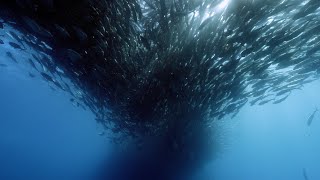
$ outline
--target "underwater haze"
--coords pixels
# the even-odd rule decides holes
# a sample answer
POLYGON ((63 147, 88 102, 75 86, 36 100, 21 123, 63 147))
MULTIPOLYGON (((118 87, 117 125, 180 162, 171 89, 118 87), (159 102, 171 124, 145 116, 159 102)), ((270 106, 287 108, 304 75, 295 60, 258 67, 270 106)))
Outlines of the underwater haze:
MULTIPOLYGON (((69 101, 69 95, 64 92, 50 88, 47 82, 38 78, 32 78, 16 66, 0 67, 0 110, 1 114, 0 129, 0 179, 6 180, 27 179, 79 179, 88 180, 92 179, 102 163, 111 152, 112 144, 104 137, 100 136, 101 128, 94 120, 94 114, 77 107, 69 101)), ((224 150, 215 159, 196 171, 193 175, 193 179, 218 180, 304 180, 304 168, 310 180, 320 178, 320 144, 319 140, 320 132, 320 114, 316 114, 313 122, 309 127, 307 121, 309 116, 320 104, 320 81, 315 81, 294 92, 287 100, 279 104, 267 104, 260 106, 253 106, 247 105, 232 119, 226 117, 221 122, 226 130, 226 134, 224 150)), ((11 64, 10 60, 6 58, 1 58, 2 63, 11 64)))
POLYGON ((320 132, 320 79, 320 0, 314 0, 94 0, 81 0, 77 2, 70 0, 2 0, 0 4, 0 180, 53 180, 57 179, 76 180, 310 180, 320 179, 320 143, 318 139, 320 132))
POLYGON ((316 81, 306 85, 300 90, 293 93, 286 101, 279 104, 268 104, 260 106, 245 106, 233 120, 228 119, 224 120, 228 129, 228 135, 227 148, 215 160, 208 164, 198 172, 194 179, 201 179, 208 180, 212 179, 221 180, 305 180, 320 179, 320 143, 319 139, 320 133, 320 114, 316 114, 313 122, 309 127, 307 123, 308 118, 319 105, 320 96, 319 91, 320 85, 320 81, 316 81))
MULTIPOLYGON (((71 103, 67 94, 49 88, 48 83, 40 79, 32 79, 16 67, 0 67, 0 115, 0 179, 5 180, 32 179, 36 180, 55 179, 68 179, 72 180, 83 179, 91 179, 102 160, 108 151, 108 142, 97 133, 99 129, 94 120, 93 114, 78 108, 71 103)), ((1 58, 1 62, 9 60, 1 58)), ((3 51, 0 50, 2 58, 3 51)))

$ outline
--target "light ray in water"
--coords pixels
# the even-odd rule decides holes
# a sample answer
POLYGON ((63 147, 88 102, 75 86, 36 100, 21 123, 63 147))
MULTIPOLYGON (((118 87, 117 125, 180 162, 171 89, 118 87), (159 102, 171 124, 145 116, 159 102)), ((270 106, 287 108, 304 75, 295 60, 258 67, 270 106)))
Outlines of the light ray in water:
POLYGON ((215 11, 218 13, 222 11, 228 7, 228 6, 231 2, 231 0, 223 0, 222 2, 215 7, 215 11))

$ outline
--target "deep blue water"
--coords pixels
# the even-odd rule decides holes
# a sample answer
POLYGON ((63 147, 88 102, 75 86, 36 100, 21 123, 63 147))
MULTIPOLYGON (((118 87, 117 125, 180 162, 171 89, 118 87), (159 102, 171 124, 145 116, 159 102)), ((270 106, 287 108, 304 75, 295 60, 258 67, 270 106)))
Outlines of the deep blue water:
MULTIPOLYGON (((75 106, 69 101, 70 97, 67 93, 57 90, 52 90, 51 85, 38 77, 32 78, 28 76, 29 69, 21 64, 16 65, 4 55, 9 49, 19 60, 23 60, 28 54, 3 45, 0 49, 0 62, 9 65, 5 67, 0 67, 0 179, 8 180, 23 179, 91 179, 110 154, 112 147, 105 137, 99 135, 101 128, 96 124, 92 113, 75 106)), ((223 144, 223 149, 215 160, 209 163, 203 168, 199 169, 194 179, 237 180, 303 180, 303 169, 304 167, 310 180, 320 179, 320 126, 320 114, 316 114, 314 121, 310 127, 307 126, 307 119, 316 107, 320 107, 320 80, 306 85, 300 90, 294 91, 287 100, 280 104, 268 104, 261 106, 245 106, 235 118, 231 119, 227 117, 220 122, 225 131, 221 140, 223 144)))
POLYGON ((99 129, 94 120, 93 114, 80 108, 74 106, 69 100, 68 94, 61 91, 54 91, 49 87, 48 83, 40 79, 32 79, 12 67, 0 69, 0 150, 0 179, 84 179, 88 179, 97 168, 100 162, 108 152, 108 144, 106 140, 98 135, 99 129))

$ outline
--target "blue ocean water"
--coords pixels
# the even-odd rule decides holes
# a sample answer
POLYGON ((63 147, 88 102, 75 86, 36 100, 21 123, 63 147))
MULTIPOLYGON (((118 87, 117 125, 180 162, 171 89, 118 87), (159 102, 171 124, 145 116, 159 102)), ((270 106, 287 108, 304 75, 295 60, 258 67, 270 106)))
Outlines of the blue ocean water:
POLYGON ((4 180, 25 179, 89 179, 108 152, 108 142, 102 137, 98 135, 99 127, 97 127, 93 114, 80 108, 74 106, 69 100, 69 95, 61 91, 53 90, 49 87, 48 83, 40 79, 32 79, 14 67, 8 67, 6 68, 0 68, 0 160, 0 179, 4 180))
POLYGON ((320 114, 316 114, 315 118, 310 126, 307 125, 307 120, 310 115, 315 109, 320 106, 320 95, 318 90, 320 89, 320 81, 316 81, 306 85, 300 90, 295 91, 289 96, 287 100, 279 104, 267 104, 260 106, 254 106, 246 105, 234 119, 225 119, 225 123, 228 129, 226 147, 216 160, 206 165, 205 168, 199 171, 195 179, 239 180, 305 180, 303 170, 304 168, 308 179, 320 179, 320 143, 319 139, 320 133, 320 114))
MULTIPOLYGON (((93 114, 73 105, 68 94, 59 90, 53 90, 50 84, 38 77, 32 78, 28 76, 29 69, 23 66, 17 65, 5 56, 5 52, 9 50, 19 59, 25 59, 26 53, 3 45, 0 49, 1 56, 0 61, 8 66, 0 67, 0 179, 8 180, 23 179, 91 179, 111 151, 112 147, 105 137, 99 135, 101 128, 95 123, 93 114)), ((306 85, 300 90, 294 91, 287 100, 279 104, 268 104, 261 106, 252 106, 246 105, 234 119, 226 117, 221 123, 226 132, 222 137, 223 149, 213 161, 207 164, 194 175, 194 179, 235 180, 297 180, 304 179, 303 168, 310 180, 315 179, 320 179, 320 143, 318 138, 320 134, 320 114, 316 114, 315 118, 311 126, 307 126, 308 116, 314 111, 316 107, 320 107, 320 95, 318 89, 320 89, 320 80, 306 85)))

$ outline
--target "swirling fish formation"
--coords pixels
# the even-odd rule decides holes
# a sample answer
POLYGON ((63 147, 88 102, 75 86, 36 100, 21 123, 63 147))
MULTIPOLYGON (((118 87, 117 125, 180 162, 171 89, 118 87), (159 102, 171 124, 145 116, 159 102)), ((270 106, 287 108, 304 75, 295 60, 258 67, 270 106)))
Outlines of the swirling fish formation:
MULTIPOLYGON (((71 94, 75 100, 95 113, 98 121, 111 130, 132 136, 161 135, 169 134, 177 138, 200 134, 204 136, 200 131, 227 115, 235 116, 246 103, 262 105, 271 102, 276 104, 285 100, 293 90, 299 89, 306 83, 319 78, 320 52, 320 0, 283 0, 279 1, 269 0, 113 0, 81 0, 76 3, 66 0, 9 0, 1 3, 1 26, 8 24, 18 29, 26 35, 22 37, 13 37, 18 41, 10 46, 23 50, 23 44, 27 44, 37 50, 53 57, 51 60, 35 57, 29 60, 31 65, 35 67, 35 62, 45 67, 45 71, 38 69, 43 78, 71 94), (74 92, 61 80, 60 75, 66 76, 79 91, 74 92)), ((192 138, 182 142, 173 142, 181 146, 192 138)), ((18 60, 7 54, 12 59, 18 60)))

